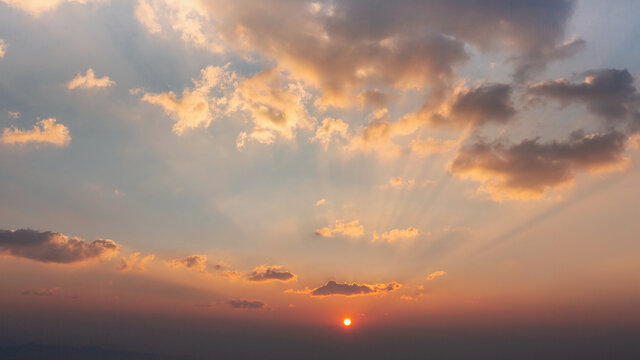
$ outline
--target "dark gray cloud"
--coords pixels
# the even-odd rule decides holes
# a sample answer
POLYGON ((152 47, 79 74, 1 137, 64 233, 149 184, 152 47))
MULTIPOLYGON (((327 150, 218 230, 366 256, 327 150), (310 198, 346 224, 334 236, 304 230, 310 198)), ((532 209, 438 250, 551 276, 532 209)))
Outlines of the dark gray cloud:
POLYGON ((49 231, 42 232, 28 229, 21 229, 19 230, 0 230, 0 252, 13 256, 26 258, 46 263, 62 263, 67 264, 95 260, 100 260, 109 258, 119 252, 120 246, 113 241, 108 239, 99 239, 89 242, 76 237, 69 237, 63 234, 49 231))
POLYGON ((254 300, 250 300, 240 299, 238 300, 231 300, 227 302, 227 306, 228 305, 233 308, 238 309, 262 309, 266 308, 266 304, 260 301, 254 300))
POLYGON ((22 295, 29 296, 44 296, 46 297, 53 296, 61 289, 58 287, 54 287, 54 288, 35 290, 26 290, 21 293, 22 295))
POLYGON ((592 70, 583 73, 585 80, 579 83, 572 83, 565 79, 544 81, 530 86, 528 91, 535 96, 553 99, 558 101, 565 106, 573 102, 580 102, 586 105, 591 112, 609 119, 618 119, 627 116, 638 103, 640 98, 634 85, 635 80, 628 70, 606 69, 592 70))
POLYGON ((401 286, 400 284, 393 282, 386 284, 380 284, 372 285, 352 283, 353 284, 345 283, 338 283, 334 281, 329 281, 328 283, 311 291, 311 296, 320 296, 341 295, 345 296, 366 295, 380 293, 386 293, 395 290, 401 286))
POLYGON ((247 277, 251 281, 266 281, 273 280, 284 281, 288 281, 294 279, 295 275, 279 266, 261 266, 254 269, 254 271, 247 277))
POLYGON ((518 198, 523 199, 540 197, 549 189, 573 183, 577 171, 590 171, 609 170, 622 167, 629 161, 624 155, 629 138, 626 134, 616 131, 586 135, 581 131, 573 133, 566 141, 541 143, 538 138, 524 140, 518 144, 510 145, 498 141, 489 143, 481 141, 461 149, 449 167, 454 175, 471 178, 483 184, 482 190, 488 191, 496 198, 518 198))
POLYGON ((488 84, 475 87, 462 92, 458 94, 453 102, 451 110, 452 119, 449 121, 458 124, 467 124, 471 123, 478 126, 491 122, 504 123, 513 117, 516 113, 511 100, 512 87, 507 84, 488 84))

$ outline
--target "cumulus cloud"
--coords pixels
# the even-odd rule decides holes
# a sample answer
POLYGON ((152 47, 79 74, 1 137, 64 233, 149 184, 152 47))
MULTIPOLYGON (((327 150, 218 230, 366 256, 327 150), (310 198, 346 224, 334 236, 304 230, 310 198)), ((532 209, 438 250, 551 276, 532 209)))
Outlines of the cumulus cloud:
POLYGON ((221 276, 224 277, 231 279, 236 279, 242 276, 242 273, 238 271, 234 270, 233 270, 226 264, 222 262, 218 262, 218 263, 210 267, 211 270, 221 276))
POLYGON ((264 302, 255 300, 237 299, 239 300, 229 300, 226 304, 232 308, 237 309, 250 309, 248 310, 257 309, 264 309, 266 308, 266 304, 264 302))
POLYGON ((326 204, 326 199, 323 198, 319 200, 315 203, 315 206, 322 206, 326 204))
POLYGON ((7 46, 4 40, 0 38, 0 58, 2 58, 4 57, 6 52, 7 46))
POLYGON ((484 1, 480 3, 468 0, 446 1, 376 1, 360 0, 345 2, 317 2, 313 7, 307 2, 291 2, 286 0, 229 2, 214 0, 206 2, 206 11, 200 14, 202 25, 209 24, 236 50, 249 53, 257 52, 276 61, 278 67, 290 71, 292 75, 322 90, 322 103, 339 106, 352 105, 362 91, 375 91, 380 83, 396 88, 410 88, 439 85, 455 76, 454 67, 467 61, 470 56, 465 50, 466 43, 483 52, 499 50, 507 52, 516 65, 516 72, 520 77, 542 69, 547 62, 563 58, 577 51, 585 43, 580 39, 567 43, 563 42, 565 28, 574 6, 574 0, 547 2, 529 0, 506 4, 501 0, 484 1))
POLYGON ((180 99, 171 91, 163 93, 145 93, 141 100, 152 104, 161 106, 175 123, 172 131, 178 135, 182 135, 186 130, 198 128, 207 128, 210 124, 214 117, 214 113, 218 114, 220 105, 226 103, 228 99, 223 95, 210 100, 210 93, 215 88, 223 92, 229 88, 235 88, 235 73, 226 71, 226 67, 207 66, 205 69, 201 70, 200 79, 193 79, 194 89, 184 88, 180 99))
POLYGON ((562 79, 545 81, 529 86, 529 91, 532 95, 556 100, 565 106, 573 102, 584 103, 591 112, 609 119, 616 119, 624 117, 630 113, 633 106, 637 106, 640 102, 640 97, 634 84, 635 80, 628 70, 606 69, 591 70, 584 73, 584 81, 580 83, 572 83, 566 79, 562 79))
POLYGON ((349 125, 340 119, 326 118, 322 122, 322 124, 316 128, 315 136, 311 138, 311 142, 318 142, 323 145, 326 149, 334 134, 344 139, 348 139, 348 131, 349 125))
POLYGON ((105 0, 0 0, 11 7, 15 8, 28 13, 34 17, 38 17, 45 12, 52 10, 64 3, 77 3, 84 4, 94 2, 105 2, 105 0))
POLYGON ((313 296, 326 296, 337 295, 350 296, 363 295, 384 294, 395 290, 401 287, 401 284, 394 282, 383 284, 377 284, 373 285, 353 283, 352 284, 346 283, 338 283, 334 281, 329 281, 328 283, 315 289, 311 290, 310 295, 313 296))
POLYGON ((56 118, 50 118, 48 119, 41 120, 37 123, 29 130, 21 130, 12 126, 3 130, 0 140, 3 144, 11 145, 29 143, 47 143, 56 146, 62 147, 68 145, 71 139, 68 128, 65 125, 56 123, 56 118))
POLYGON ((335 235, 341 235, 353 238, 361 237, 364 233, 364 226, 359 223, 359 220, 356 220, 346 223, 342 220, 336 220, 333 227, 326 227, 315 231, 316 235, 324 237, 332 237, 335 235))
POLYGON ((192 255, 184 257, 173 259, 164 262, 166 265, 173 268, 182 268, 198 270, 200 272, 205 272, 206 270, 207 257, 202 255, 192 255))
POLYGON ((162 29, 160 24, 158 22, 157 15, 155 9, 145 0, 139 0, 135 10, 135 16, 138 21, 142 24, 147 31, 152 34, 161 32, 162 29))
POLYGON ((68 82, 67 87, 69 90, 80 88, 84 89, 95 88, 109 87, 115 84, 109 77, 105 76, 101 78, 96 78, 95 75, 94 70, 90 68, 87 71, 85 75, 78 73, 75 78, 68 82))
POLYGON ((117 270, 125 272, 130 271, 144 272, 146 270, 145 267, 146 265, 155 259, 155 255, 151 254, 142 257, 140 252, 136 252, 127 257, 121 257, 121 263, 117 270))
POLYGON ((446 273, 445 271, 439 270, 440 271, 436 271, 429 274, 426 279, 429 281, 433 280, 437 277, 439 277, 445 275, 446 273))
POLYGON ((472 179, 482 184, 478 191, 487 192, 496 200, 511 199, 519 199, 523 200, 542 197, 547 190, 573 184, 576 173, 580 171, 606 171, 624 168, 630 160, 624 156, 629 138, 626 134, 616 131, 586 135, 579 131, 574 133, 566 140, 541 143, 538 138, 524 140, 518 144, 509 145, 499 141, 491 142, 481 141, 465 147, 460 151, 450 165, 451 172, 459 177, 472 179))
POLYGON ((13 119, 19 119, 21 117, 21 113, 16 111, 8 111, 8 116, 13 119))
POLYGON ((258 73, 251 77, 243 80, 239 85, 231 99, 228 111, 244 111, 248 113, 254 124, 253 130, 246 137, 264 144, 271 144, 277 136, 287 139, 292 139, 299 128, 311 129, 315 123, 315 119, 308 113, 306 105, 310 99, 310 95, 306 91, 301 83, 287 80, 285 76, 275 69, 269 69, 258 73))
POLYGON ((398 241, 411 240, 416 238, 419 234, 418 228, 410 227, 406 229, 394 229, 388 232, 385 232, 381 234, 374 232, 372 240, 374 242, 380 241, 385 242, 394 243, 398 241))
POLYGON ((252 273, 248 277, 249 281, 254 281, 258 282, 275 280, 278 281, 287 281, 295 279, 295 275, 279 266, 259 266, 254 269, 252 273))
POLYGON ((42 232, 28 229, 22 229, 18 230, 0 230, 0 252, 11 256, 25 258, 45 263, 54 263, 67 264, 109 259, 120 251, 120 245, 109 239, 99 239, 88 242, 80 238, 67 236, 63 234, 49 231, 42 232))

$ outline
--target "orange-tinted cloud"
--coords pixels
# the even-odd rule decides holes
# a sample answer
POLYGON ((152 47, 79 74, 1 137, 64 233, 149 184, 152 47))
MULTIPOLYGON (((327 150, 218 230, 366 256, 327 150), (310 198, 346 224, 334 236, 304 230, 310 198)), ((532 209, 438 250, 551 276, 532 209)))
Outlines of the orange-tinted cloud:
POLYGON ((173 268, 181 268, 192 269, 197 270, 201 272, 206 272, 206 267, 207 257, 202 255, 192 255, 184 257, 173 259, 164 262, 166 265, 173 268))
POLYGON ((4 40, 0 38, 0 58, 2 58, 4 57, 6 52, 7 46, 4 40))
POLYGON ((68 82, 67 87, 69 90, 80 88, 84 89, 95 88, 107 87, 111 86, 115 84, 109 77, 105 76, 101 78, 96 78, 95 75, 94 70, 90 68, 87 71, 85 75, 78 73, 75 78, 68 82))
POLYGON ((106 2, 106 0, 0 0, 2 2, 10 6, 18 9, 22 11, 26 12, 35 17, 38 17, 43 14, 43 13, 54 9, 58 6, 63 3, 71 2, 83 4, 87 3, 96 2, 106 2))
POLYGON ((446 273, 445 271, 439 270, 441 271, 436 271, 429 274, 426 279, 429 281, 433 280, 437 277, 439 277, 445 275, 446 273))
POLYGON ((60 233, 47 231, 43 232, 27 229, 21 229, 19 230, 0 230, 0 252, 12 256, 26 258, 45 263, 51 263, 68 264, 99 260, 109 259, 119 252, 121 246, 109 239, 99 239, 89 242, 77 237, 70 237, 60 233))
POLYGON ((249 274, 248 279, 250 281, 260 282, 265 281, 289 281, 295 279, 295 275, 289 271, 285 270, 280 266, 260 266, 255 268, 251 274, 249 274))
POLYGON ((345 236, 354 238, 362 236, 364 233, 364 226, 359 223, 359 220, 356 220, 346 223, 342 220, 336 220, 334 227, 326 227, 315 231, 316 235, 324 237, 332 237, 337 234, 345 236))
POLYGON ((328 283, 315 289, 311 290, 310 295, 313 296, 328 296, 335 295, 350 296, 363 295, 384 294, 395 290, 401 287, 401 284, 394 282, 386 284, 377 284, 373 285, 353 283, 352 284, 346 283, 338 283, 334 281, 329 281, 328 283))
POLYGON ((419 234, 418 228, 410 227, 406 229, 394 229, 388 232, 385 232, 381 234, 374 232, 372 242, 379 242, 377 241, 385 242, 394 243, 398 241, 409 240, 415 239, 419 234))
POLYGON ((235 78, 235 73, 226 71, 226 67, 209 66, 200 71, 200 79, 193 79, 194 89, 184 88, 180 99, 171 91, 163 93, 145 93, 141 100, 148 103, 161 106, 175 123, 172 131, 178 135, 182 135, 187 130, 198 128, 207 128, 210 124, 214 117, 220 110, 218 104, 226 103, 227 99, 224 95, 211 99, 210 94, 214 88, 223 89, 234 86, 235 78))
POLYGON ((117 270, 125 272, 130 271, 144 272, 146 264, 147 264, 155 259, 155 255, 151 254, 142 257, 139 252, 135 252, 128 257, 121 257, 121 263, 117 270))
POLYGON ((311 138, 311 142, 312 141, 318 142, 323 145, 326 149, 334 134, 344 139, 348 139, 348 131, 349 125, 340 119, 325 118, 320 126, 317 127, 314 137, 311 138))
POLYGON ((65 125, 56 123, 56 118, 48 118, 40 121, 29 130, 23 130, 12 127, 4 129, 0 141, 4 144, 12 145, 16 144, 33 143, 45 143, 62 147, 68 145, 71 139, 68 128, 65 125))

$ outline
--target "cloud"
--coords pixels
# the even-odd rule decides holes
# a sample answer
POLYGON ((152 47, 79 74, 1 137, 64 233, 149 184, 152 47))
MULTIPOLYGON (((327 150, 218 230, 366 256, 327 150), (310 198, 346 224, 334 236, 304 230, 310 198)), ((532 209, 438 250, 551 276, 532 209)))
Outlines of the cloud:
POLYGON ((400 177, 394 177, 390 178, 387 184, 381 186, 381 188, 405 189, 411 189, 415 187, 423 187, 431 185, 435 182, 428 180, 418 181, 414 179, 405 180, 400 177))
POLYGON ((13 119, 19 119, 21 117, 21 113, 16 111, 8 111, 8 116, 13 119))
POLYGON ((337 295, 350 296, 363 295, 384 294, 395 290, 401 287, 401 284, 394 282, 386 284, 377 284, 373 285, 352 283, 353 284, 343 283, 338 283, 334 281, 329 281, 328 283, 311 291, 310 296, 326 296, 337 295))
POLYGON ((77 3, 84 4, 94 2, 105 2, 105 0, 0 0, 11 7, 15 8, 28 13, 34 17, 38 17, 45 12, 52 10, 64 3, 77 3))
POLYGON ((250 309, 248 310, 257 309, 264 309, 266 308, 266 304, 264 302, 255 300, 250 300, 240 299, 238 300, 229 300, 226 304, 235 309, 250 309))
POLYGON ((180 268, 193 269, 197 270, 201 272, 206 272, 206 267, 207 257, 203 255, 191 255, 182 258, 178 258, 165 261, 166 265, 173 268, 180 268))
POLYGON ((439 277, 445 275, 446 273, 445 271, 439 270, 441 271, 436 271, 429 274, 426 279, 429 281, 433 280, 437 277, 439 277))
POLYGON ((141 254, 139 252, 135 252, 128 257, 121 257, 121 263, 117 270, 125 272, 130 271, 144 272, 146 264, 154 260, 156 255, 151 254, 141 257, 141 254))
POLYGON ((572 83, 565 79, 551 80, 530 85, 528 90, 533 96, 555 99, 565 106, 573 102, 579 102, 585 104, 592 113, 610 119, 617 119, 628 115, 632 106, 640 103, 640 97, 634 84, 635 80, 628 70, 602 69, 598 70, 591 70, 584 73, 585 79, 580 83, 572 83))
POLYGON ((62 147, 68 145, 71 139, 68 128, 62 124, 57 124, 55 117, 38 121, 31 130, 21 130, 14 127, 6 128, 3 131, 0 140, 3 144, 11 145, 29 143, 48 143, 53 145, 62 147))
POLYGON ((111 86, 115 84, 110 78, 106 76, 101 78, 96 78, 93 69, 89 68, 84 76, 80 73, 78 73, 75 78, 70 81, 67 85, 67 88, 70 90, 80 88, 85 89, 94 88, 99 87, 97 88, 107 87, 111 86))
POLYGON ((326 199, 323 198, 319 200, 315 203, 315 206, 322 206, 326 204, 326 199))
POLYGON ((418 229, 410 227, 406 229, 394 229, 388 232, 383 233, 379 235, 377 232, 374 232, 372 240, 374 242, 381 241, 385 242, 394 243, 398 241, 409 240, 415 239, 419 234, 418 229))
POLYGON ((60 287, 52 287, 54 288, 49 288, 37 290, 26 290, 21 293, 22 295, 29 296, 43 296, 47 297, 54 296, 60 289, 60 287))
POLYGON ((43 232, 27 229, 22 229, 18 230, 0 230, 0 252, 11 256, 25 258, 45 263, 52 263, 67 264, 109 259, 120 251, 120 245, 109 239, 99 239, 89 242, 77 237, 70 237, 60 233, 47 231, 43 232))
MULTIPOLYGON (((253 131, 245 137, 266 144, 272 144, 276 136, 289 140, 294 138, 295 132, 298 128, 311 129, 315 123, 315 119, 308 113, 306 105, 310 98, 301 83, 289 80, 275 69, 266 69, 249 78, 244 79, 239 85, 230 101, 228 112, 243 111, 249 115, 254 125, 253 131)), ((244 144, 244 138, 241 143, 244 144)))
POLYGON ((311 138, 311 142, 318 142, 323 145, 326 149, 334 134, 344 139, 348 139, 348 131, 349 125, 339 119, 325 118, 322 122, 322 124, 316 128, 315 136, 311 138))
POLYGON ((364 233, 364 226, 359 224, 359 220, 355 220, 345 224, 344 220, 336 220, 333 228, 329 227, 322 228, 315 231, 316 235, 324 237, 332 237, 337 234, 340 234, 345 236, 354 238, 362 236, 364 233))
POLYGON ((161 32, 162 29, 160 24, 158 23, 157 16, 155 9, 145 0, 138 0, 138 5, 137 5, 134 13, 136 18, 144 27, 149 33, 153 34, 161 32))
POLYGON ((252 273, 248 277, 249 281, 255 281, 257 282, 274 280, 281 281, 289 281, 295 279, 295 275, 288 271, 283 270, 281 266, 259 266, 254 269, 252 273))
POLYGON ((623 169, 630 161, 624 155, 630 137, 620 132, 598 133, 587 135, 579 131, 572 134, 567 140, 560 142, 556 141, 541 143, 538 138, 524 140, 518 144, 510 145, 497 141, 488 143, 481 141, 462 148, 450 165, 450 170, 454 175, 475 180, 483 184, 478 190, 482 192, 488 192, 495 200, 512 199, 528 200, 542 197, 547 190, 573 184, 576 172, 583 171, 597 172, 623 169))
POLYGON ((459 126, 465 126, 469 124, 476 126, 481 126, 487 123, 493 122, 498 123, 504 123, 510 120, 517 113, 511 101, 511 95, 512 89, 510 85, 506 84, 486 84, 463 90, 455 94, 450 110, 451 116, 443 121, 441 117, 433 117, 432 122, 436 124, 445 124, 459 126))
POLYGON ((5 56, 6 52, 7 46, 4 40, 0 38, 0 58, 3 58, 5 56))
POLYGON ((175 123, 172 131, 178 135, 183 135, 186 130, 198 128, 207 128, 210 124, 214 117, 220 110, 218 105, 226 103, 228 99, 223 95, 210 100, 209 94, 214 88, 220 91, 224 91, 235 86, 235 73, 226 71, 226 67, 207 66, 206 68, 201 70, 200 79, 193 79, 194 89, 184 88, 180 99, 171 91, 163 93, 145 93, 141 100, 152 104, 161 106, 175 123))
POLYGON ((376 91, 381 86, 403 89, 441 86, 456 76, 455 66, 465 63, 471 57, 464 48, 468 45, 483 53, 501 51, 506 53, 515 65, 515 72, 521 79, 542 69, 547 62, 567 57, 584 47, 584 42, 579 39, 565 43, 564 33, 569 18, 573 11, 575 0, 546 1, 526 0, 505 5, 503 0, 491 0, 480 2, 468 0, 446 1, 382 1, 358 0, 343 2, 294 3, 284 0, 258 1, 234 1, 211 0, 206 2, 204 11, 191 17, 201 26, 216 29, 216 37, 224 39, 234 50, 249 54, 259 53, 266 59, 276 62, 278 68, 291 72, 292 76, 322 91, 321 105, 349 106, 359 102, 356 95, 368 91, 376 91))
POLYGON ((233 280, 238 278, 242 276, 242 273, 238 271, 234 270, 233 270, 226 264, 222 262, 218 262, 217 264, 210 267, 211 270, 216 273, 223 277, 225 277, 233 280))

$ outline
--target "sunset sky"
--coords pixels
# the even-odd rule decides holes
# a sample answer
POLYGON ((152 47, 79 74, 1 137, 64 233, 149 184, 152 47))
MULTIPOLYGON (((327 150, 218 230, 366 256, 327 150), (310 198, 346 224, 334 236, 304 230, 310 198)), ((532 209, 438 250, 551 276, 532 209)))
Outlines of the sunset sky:
POLYGON ((631 0, 402 0, 0 0, 0 272, 0 348, 28 344, 100 348, 178 356, 237 358, 279 354, 277 358, 395 358, 386 351, 415 356, 438 350, 443 356, 475 343, 496 350, 507 336, 515 345, 504 355, 522 359, 537 335, 543 345, 568 344, 560 350, 595 356, 609 348, 620 359, 640 354, 640 346, 628 340, 640 331, 640 121, 640 2, 631 0))

